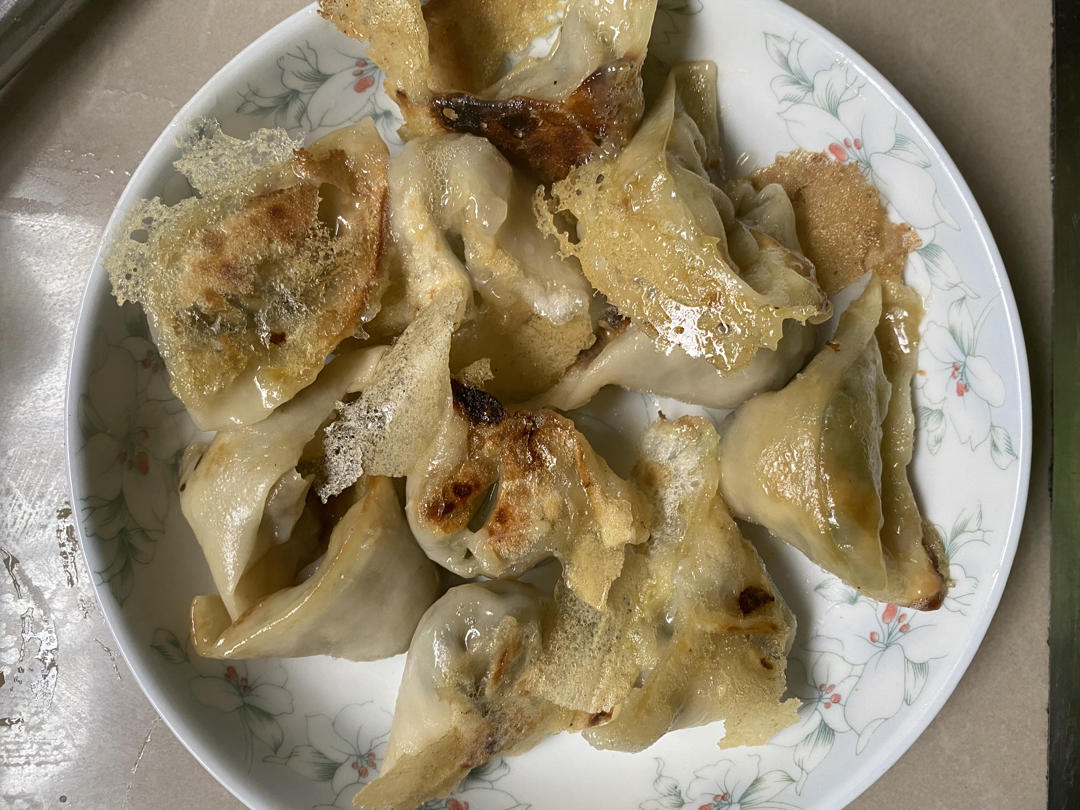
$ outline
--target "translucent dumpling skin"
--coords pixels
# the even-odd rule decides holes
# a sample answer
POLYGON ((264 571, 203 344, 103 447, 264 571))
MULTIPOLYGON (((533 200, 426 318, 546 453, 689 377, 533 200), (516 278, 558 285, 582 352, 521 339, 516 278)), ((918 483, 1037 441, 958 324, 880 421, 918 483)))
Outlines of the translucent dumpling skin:
POLYGON ((460 292, 460 310, 451 315, 454 334, 450 363, 455 371, 485 357, 493 373, 486 390, 507 401, 518 402, 550 386, 593 340, 589 309, 591 288, 575 262, 560 257, 556 243, 540 232, 532 212, 532 196, 537 184, 524 177, 487 141, 464 134, 412 139, 390 163, 388 227, 393 258, 389 263, 389 286, 382 309, 368 330, 380 338, 400 334, 439 289, 450 288, 460 292))
POLYGON ((842 316, 836 335, 796 379, 779 392, 760 394, 742 406, 726 421, 722 455, 724 496, 737 516, 759 523, 850 584, 875 598, 924 609, 938 608, 946 591, 944 551, 936 534, 920 517, 906 474, 912 451, 911 379, 917 363, 918 325, 923 313, 917 294, 900 284, 872 277, 863 293, 842 316))
POLYGON ((552 0, 430 0, 320 0, 321 13, 351 37, 369 40, 372 58, 387 72, 386 88, 404 113, 407 138, 447 131, 473 134, 486 138, 515 164, 543 183, 557 180, 596 154, 623 147, 641 118, 643 107, 641 72, 657 0, 626 2, 569 1, 562 5, 552 0), (548 54, 534 57, 525 53, 533 41, 557 28, 557 39, 548 54))
POLYGON ((794 637, 795 622, 750 543, 742 536, 719 494, 718 435, 710 423, 701 418, 685 417, 675 422, 655 422, 645 433, 635 479, 654 505, 649 543, 627 549, 625 566, 603 609, 590 608, 565 589, 557 589, 552 628, 528 685, 554 703, 610 718, 583 731, 589 742, 599 748, 627 751, 643 750, 669 731, 725 720, 722 747, 761 744, 797 719, 795 701, 783 701, 787 653, 794 637))
POLYGON ((781 388, 803 365, 814 347, 816 331, 792 320, 784 325, 784 334, 775 350, 760 349, 747 367, 733 372, 723 372, 703 359, 691 357, 678 347, 671 347, 665 352, 644 332, 617 314, 612 323, 604 324, 593 346, 584 352, 552 388, 532 400, 530 404, 572 410, 586 405, 605 385, 617 385, 631 390, 656 394, 711 408, 733 409, 757 392, 781 388))
POLYGON ((602 156, 572 170, 565 180, 553 184, 549 195, 537 193, 536 212, 541 227, 558 239, 565 255, 576 257, 593 287, 666 353, 677 349, 728 374, 748 367, 760 349, 777 349, 787 321, 818 323, 829 317, 830 303, 814 280, 812 264, 773 236, 735 221, 734 205, 713 182, 709 171, 716 158, 704 133, 710 122, 698 123, 694 116, 712 107, 701 95, 707 87, 715 101, 715 73, 710 85, 705 67, 692 64, 672 70, 664 90, 627 147, 615 156, 602 156))
POLYGON ((298 546, 286 542, 309 528, 301 520, 314 475, 297 469, 306 446, 316 435, 322 423, 335 413, 337 403, 349 393, 367 386, 385 348, 376 346, 340 356, 327 366, 312 385, 260 423, 220 430, 209 446, 196 444, 186 450, 180 482, 180 505, 209 565, 213 580, 227 612, 236 619, 263 596, 290 580, 295 560, 284 561, 298 546))
POLYGON ((540 651, 545 613, 551 601, 533 586, 511 581, 489 581, 453 587, 424 614, 410 646, 396 706, 387 753, 379 778, 368 784, 354 799, 360 807, 412 810, 426 801, 448 795, 469 771, 498 754, 520 753, 534 746, 546 735, 578 727, 588 719, 558 707, 522 688, 522 679, 540 651))
POLYGON ((219 596, 198 596, 191 607, 192 633, 197 653, 206 657, 232 659, 274 656, 284 657, 323 654, 354 660, 374 660, 404 652, 423 613, 441 592, 440 578, 435 568, 416 544, 406 524, 392 481, 377 476, 360 483, 356 502, 349 507, 331 530, 326 550, 308 577, 266 595, 233 622, 219 596))

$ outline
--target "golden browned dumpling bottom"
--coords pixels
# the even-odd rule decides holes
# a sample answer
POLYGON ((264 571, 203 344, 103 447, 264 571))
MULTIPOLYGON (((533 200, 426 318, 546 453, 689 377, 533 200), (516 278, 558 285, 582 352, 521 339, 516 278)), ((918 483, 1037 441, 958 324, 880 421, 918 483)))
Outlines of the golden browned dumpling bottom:
POLYGON ((105 263, 118 300, 141 303, 170 375, 171 387, 202 429, 256 422, 314 380, 329 353, 375 311, 382 288, 381 253, 387 153, 370 120, 334 133, 299 151, 282 131, 262 130, 244 142, 225 135, 216 124, 206 123, 185 146, 179 165, 199 194, 170 207, 155 199, 135 207, 105 263))
POLYGON ((837 161, 825 154, 797 150, 780 157, 771 165, 755 171, 749 178, 758 190, 773 182, 783 186, 795 210, 799 239, 806 255, 817 268, 817 280, 829 295, 834 294, 868 272, 875 272, 883 278, 899 281, 909 253, 920 246, 919 238, 911 226, 890 221, 878 193, 870 184, 855 163, 837 161))

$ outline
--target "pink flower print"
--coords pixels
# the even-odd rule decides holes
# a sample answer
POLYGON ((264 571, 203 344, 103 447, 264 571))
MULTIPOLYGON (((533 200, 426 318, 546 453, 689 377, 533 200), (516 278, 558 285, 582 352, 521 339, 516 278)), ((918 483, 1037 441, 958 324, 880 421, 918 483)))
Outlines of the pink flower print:
POLYGON ((341 710, 332 721, 326 715, 315 715, 307 718, 307 731, 309 743, 334 769, 330 784, 336 795, 350 785, 358 786, 373 778, 385 752, 390 718, 384 710, 370 703, 350 705, 341 710))
MULTIPOLYGON (((176 401, 145 397, 142 376, 145 372, 140 359, 121 346, 110 346, 105 353, 102 363, 90 376, 80 409, 87 426, 88 435, 84 449, 91 494, 105 501, 121 499, 137 528, 160 531, 167 513, 171 496, 172 468, 177 454, 184 445, 186 436, 181 427, 185 417, 176 401)), ((96 525, 97 533, 104 539, 112 539, 111 527, 96 525)))
POLYGON ((804 685, 792 685, 799 695, 804 697, 800 721, 772 737, 771 744, 795 747, 792 754, 795 765, 801 770, 796 783, 796 792, 801 792, 808 774, 821 763, 832 749, 836 734, 850 731, 850 727, 844 715, 846 703, 857 682, 852 665, 839 654, 842 648, 839 642, 831 639, 815 639, 816 643, 825 650, 810 651, 808 655, 808 670, 804 685))
POLYGON ((377 68, 366 60, 360 59, 355 62, 355 69, 350 73, 356 80, 353 88, 354 92, 361 94, 370 89, 375 83, 375 76, 377 73, 377 68))
POLYGON ((293 695, 284 687, 288 676, 281 664, 265 663, 259 675, 250 675, 246 662, 238 662, 227 666, 221 676, 199 676, 191 679, 191 689, 198 702, 226 713, 236 713, 242 726, 249 762, 252 755, 252 738, 259 739, 275 752, 279 749, 284 739, 284 733, 277 719, 278 715, 291 713, 293 709, 293 695))
POLYGON ((1006 394, 1004 381, 986 357, 977 353, 979 334, 987 312, 977 320, 972 317, 965 298, 959 298, 949 306, 946 325, 931 321, 927 323, 922 340, 925 351, 920 354, 919 384, 928 401, 939 407, 952 425, 960 441, 973 449, 981 445, 991 434, 993 423, 991 409, 1004 406, 1006 394))
POLYGON ((876 730, 887 720, 896 715, 905 704, 910 705, 920 694, 929 676, 929 662, 947 653, 941 634, 924 632, 932 626, 917 617, 917 612, 890 604, 883 605, 865 599, 852 608, 851 624, 864 629, 844 651, 856 661, 866 658, 855 684, 844 702, 844 719, 859 736, 856 745, 857 754, 863 750, 876 730))
POLYGON ((843 60, 830 60, 814 72, 803 66, 804 43, 795 39, 787 40, 771 35, 766 39, 769 56, 783 71, 772 81, 773 90, 782 106, 780 114, 795 144, 810 151, 826 150, 840 162, 855 162, 892 207, 900 219, 925 232, 941 224, 957 229, 957 224, 940 200, 927 157, 912 140, 898 131, 897 110, 871 94, 861 92, 866 80, 843 60))
POLYGON ((699 810, 753 810, 757 808, 771 808, 775 806, 772 800, 791 785, 794 780, 785 771, 776 770, 760 773, 760 757, 751 756, 739 761, 723 760, 696 771, 686 791, 691 805, 699 810))

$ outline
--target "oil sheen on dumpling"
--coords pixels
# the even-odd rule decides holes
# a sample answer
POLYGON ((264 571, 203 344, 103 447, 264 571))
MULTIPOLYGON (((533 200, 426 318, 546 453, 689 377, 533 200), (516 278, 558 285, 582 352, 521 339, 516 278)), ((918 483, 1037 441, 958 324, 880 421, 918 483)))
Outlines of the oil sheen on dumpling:
POLYGON ((224 135, 216 123, 204 121, 183 144, 178 165, 198 194, 169 207, 156 198, 134 206, 105 262, 117 300, 141 303, 169 373, 171 387, 201 429, 256 422, 314 380, 329 353, 376 313, 384 279, 380 264, 388 153, 370 121, 329 134, 307 149, 299 149, 283 130, 260 130, 244 142, 224 135))
POLYGON ((533 586, 513 581, 489 581, 453 587, 429 609, 420 622, 410 646, 397 701, 387 752, 379 777, 364 787, 354 800, 360 807, 411 810, 427 801, 448 795, 469 771, 498 754, 515 754, 531 748, 546 735, 579 727, 587 718, 557 707, 521 689, 521 679, 541 650, 544 617, 551 601, 533 586))
POLYGON ((563 564, 563 576, 570 589, 586 603, 600 607, 622 567, 625 547, 647 539, 648 504, 634 486, 616 475, 569 420, 549 410, 508 411, 489 394, 454 381, 453 407, 433 444, 408 477, 406 511, 413 533, 430 558, 461 576, 516 577, 541 561, 556 556, 563 564))
POLYGON ((626 563, 604 609, 594 610, 559 587, 552 629, 528 685, 532 690, 558 704, 612 718, 583 732, 596 748, 641 751, 669 731, 724 720, 723 747, 760 744, 797 719, 797 701, 784 701, 786 657, 794 636, 795 623, 751 545, 742 537, 719 494, 719 439, 713 426, 702 418, 685 417, 675 422, 657 421, 646 430, 635 478, 654 504, 649 544, 628 548, 626 563))
POLYGON ((692 358, 675 345, 663 351, 653 339, 611 307, 601 319, 596 340, 592 347, 584 351, 552 388, 536 397, 530 404, 570 410, 585 406, 605 385, 617 385, 630 390, 656 394, 711 408, 726 409, 734 408, 758 392, 780 388, 802 367, 815 345, 816 331, 794 321, 785 322, 783 335, 776 350, 760 349, 748 366, 733 372, 723 372, 702 358, 692 358))
POLYGON ((923 311, 918 295, 898 282, 882 281, 872 274, 865 290, 843 315, 835 335, 799 376, 781 391, 759 395, 740 407, 725 424, 722 458, 724 496, 737 516, 759 523, 853 586, 876 599, 923 609, 937 609, 946 594, 946 563, 943 545, 935 530, 921 518, 906 474, 912 453, 914 426, 911 405, 911 381, 917 365, 918 327, 923 311))
POLYGON ((551 0, 429 0, 321 0, 321 12, 349 36, 370 41, 371 56, 387 72, 387 91, 403 110, 408 138, 443 131, 467 132, 487 138, 512 161, 543 182, 555 181, 597 152, 623 147, 641 117, 643 106, 640 74, 657 2, 599 2, 572 0, 565 4, 556 42, 544 57, 526 56, 529 45, 558 25, 560 4, 551 0))
POLYGON ((336 505, 345 512, 334 524, 321 557, 312 565, 315 570, 293 569, 291 581, 267 595, 233 621, 219 595, 195 598, 191 610, 192 636, 197 653, 208 658, 237 659, 272 656, 287 657, 323 654, 354 660, 374 660, 404 652, 423 613, 440 594, 440 578, 434 566, 417 545, 404 519, 392 480, 378 476, 361 481, 345 503, 336 505))
POLYGON ((766 231, 748 227, 737 220, 732 202, 713 184, 709 169, 715 165, 714 146, 694 117, 715 109, 715 70, 699 63, 673 69, 663 91, 629 145, 618 156, 594 158, 553 185, 549 199, 537 194, 536 211, 541 227, 558 237, 565 255, 577 257, 590 283, 634 325, 646 333, 664 353, 677 348, 691 358, 703 359, 725 374, 749 367, 759 349, 777 349, 788 321, 819 323, 829 317, 831 305, 815 282, 810 262, 766 231))
POLYGON ((455 314, 451 365, 456 371, 482 358, 489 360, 492 376, 486 390, 508 401, 520 401, 550 386, 593 340, 589 309, 591 289, 576 263, 560 257, 556 241, 539 232, 531 209, 535 184, 516 172, 488 141, 468 135, 445 135, 411 140, 391 162, 389 177, 389 227, 395 261, 390 263, 390 284, 379 315, 368 328, 373 335, 398 335, 437 291, 449 287, 459 291, 464 310, 455 314))
POLYGON ((289 541, 312 531, 308 519, 302 520, 315 473, 298 469, 303 453, 325 420, 333 415, 340 399, 367 386, 385 349, 379 346, 342 355, 330 363, 311 385, 260 423, 220 430, 209 445, 194 444, 185 452, 179 489, 181 509, 203 551, 216 588, 230 617, 237 618, 265 595, 292 582, 303 544, 289 541))

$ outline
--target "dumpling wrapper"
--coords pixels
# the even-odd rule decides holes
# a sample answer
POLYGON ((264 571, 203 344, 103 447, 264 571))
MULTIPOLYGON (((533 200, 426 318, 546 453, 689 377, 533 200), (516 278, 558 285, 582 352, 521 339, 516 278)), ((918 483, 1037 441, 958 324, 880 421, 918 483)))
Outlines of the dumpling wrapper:
POLYGON ((462 576, 517 577, 545 559, 559 558, 567 586, 589 605, 601 606, 623 565, 624 547, 646 541, 649 505, 633 485, 619 478, 595 452, 571 421, 549 410, 508 411, 489 394, 454 381, 453 408, 442 425, 438 437, 407 478, 406 514, 415 537, 432 560, 462 576))
POLYGON ((777 158, 773 164, 756 170, 749 178, 755 188, 761 189, 771 184, 781 186, 793 203, 799 237, 808 257, 818 269, 818 279, 827 293, 831 296, 852 284, 869 271, 899 283, 909 253, 920 246, 920 238, 910 225, 890 221, 879 194, 860 169, 857 161, 839 160, 827 154, 796 150, 777 158))
POLYGON ((558 4, 547 0, 477 2, 470 0, 320 0, 321 13, 351 37, 370 40, 370 55, 387 74, 387 92, 403 110, 407 138, 444 131, 467 132, 487 138, 515 164, 528 170, 543 183, 563 178, 570 169, 602 150, 618 149, 625 145, 641 117, 643 104, 640 74, 657 2, 599 2, 568 0, 555 44, 543 58, 525 55, 530 44, 556 27, 558 4), (504 59, 518 60, 504 73, 504 59))
POLYGON ((317 483, 316 490, 324 500, 341 493, 364 475, 402 477, 410 471, 433 440, 450 406, 451 394, 448 364, 455 314, 461 311, 461 290, 449 287, 437 291, 399 338, 380 358, 360 396, 342 407, 337 416, 325 429, 322 441, 326 463, 325 479, 317 483))
MULTIPOLYGON (((608 304, 597 321, 596 342, 585 350, 552 388, 530 401, 530 406, 548 406, 568 411, 585 405, 604 385, 616 385, 632 390, 656 394, 711 408, 732 409, 760 391, 778 389, 788 382, 810 357, 817 343, 817 324, 786 320, 777 349, 758 349, 749 365, 736 371, 721 370, 704 358, 689 356, 682 348, 673 345, 661 348, 653 338, 608 304)), ((773 184, 757 190, 744 178, 727 185, 730 198, 717 193, 716 200, 732 259, 743 275, 756 272, 764 250, 776 261, 796 261, 802 254, 792 204, 781 186, 773 184)), ((716 101, 716 75, 712 62, 680 65, 677 76, 690 87, 680 95, 684 104, 695 105, 690 115, 698 130, 686 127, 682 133, 693 142, 680 147, 681 160, 701 176, 718 177, 721 161, 716 101)))
POLYGON ((756 393, 781 388, 802 367, 815 347, 816 330, 789 320, 776 350, 760 349, 748 366, 733 372, 724 372, 701 358, 692 358, 679 348, 660 349, 654 340, 612 309, 608 309, 611 315, 601 323, 596 342, 581 354, 555 385, 529 402, 528 407, 551 407, 566 411, 584 406, 606 385, 616 385, 630 390, 655 394, 710 408, 733 409, 756 393))
POLYGON ((719 494, 719 438, 711 424, 699 417, 686 417, 674 422, 658 421, 646 429, 635 479, 654 503, 650 542, 627 549, 627 561, 604 609, 596 610, 584 605, 564 588, 558 588, 552 629, 545 640, 545 649, 527 683, 531 690, 562 706, 612 717, 583 732, 592 746, 633 752, 646 748, 668 731, 724 720, 723 747, 760 744, 798 719, 796 700, 783 700, 787 654, 794 638, 795 622, 750 543, 741 535, 719 494))
POLYGON ((678 67, 670 73, 665 89, 628 146, 615 157, 598 157, 572 170, 567 178, 553 185, 549 199, 537 192, 536 212, 541 228, 559 238, 564 255, 578 257, 588 281, 624 316, 651 337, 662 352, 679 349, 691 358, 703 359, 727 374, 748 367, 759 349, 777 349, 787 321, 819 323, 830 317, 831 305, 813 279, 813 268, 805 258, 766 233, 737 223, 733 204, 710 180, 713 147, 694 118, 716 108, 703 93, 715 94, 715 83, 704 79, 716 70, 699 63, 678 67))
POLYGON ((882 281, 872 274, 863 294, 843 313, 835 336, 798 377, 780 391, 758 395, 735 411, 726 423, 722 452, 723 492, 735 515, 762 525, 855 588, 876 599, 922 609, 936 609, 947 591, 947 561, 942 543, 932 526, 921 519, 906 472, 912 456, 914 424, 911 405, 911 381, 917 365, 918 327, 923 311, 918 295, 898 282, 882 281))
POLYGON ((374 660, 405 652, 420 618, 442 591, 438 571, 418 547, 404 519, 393 483, 388 478, 376 477, 361 482, 359 499, 344 513, 331 532, 325 554, 307 579, 268 594, 233 622, 220 596, 196 596, 191 609, 192 636, 196 652, 205 657, 228 659, 304 656, 322 654, 358 661, 374 660))
POLYGON ((387 753, 378 778, 365 785, 353 801, 361 807, 412 810, 427 801, 447 796, 469 771, 498 754, 516 754, 531 748, 546 735, 580 727, 588 718, 557 707, 521 689, 521 679, 541 649, 544 618, 551 599, 530 585, 512 581, 488 581, 453 587, 429 609, 420 622, 410 647, 397 699, 387 753))
POLYGON ((469 135, 445 135, 412 140, 391 160, 389 178, 389 231, 395 260, 389 264, 389 287, 380 313, 367 328, 375 336, 398 335, 438 291, 449 286, 460 292, 463 310, 454 314, 454 333, 450 363, 455 371, 486 357, 493 375, 486 390, 508 401, 520 401, 551 386, 593 338, 589 307, 592 290, 576 263, 560 257, 556 241, 539 232, 532 211, 532 196, 536 186, 519 174, 489 142, 469 135))
POLYGON ((181 509, 204 553, 215 585, 229 616, 237 619, 265 595, 286 585, 293 575, 293 561, 282 556, 301 552, 299 544, 287 544, 302 516, 313 476, 296 470, 305 448, 347 393, 366 388, 386 348, 376 347, 341 355, 326 366, 315 382, 264 420, 253 425, 222 429, 208 446, 196 443, 185 452, 179 485, 181 509), (264 565, 258 564, 273 549, 273 558, 264 565))
POLYGON ((282 130, 259 130, 244 142, 225 135, 215 122, 202 121, 184 144, 177 165, 199 194, 168 207, 157 198, 137 204, 130 212, 105 262, 117 300, 141 303, 170 376, 170 385, 199 427, 206 430, 258 421, 314 380, 329 353, 375 314, 384 282, 380 262, 388 153, 370 120, 330 134, 304 150, 282 130))

